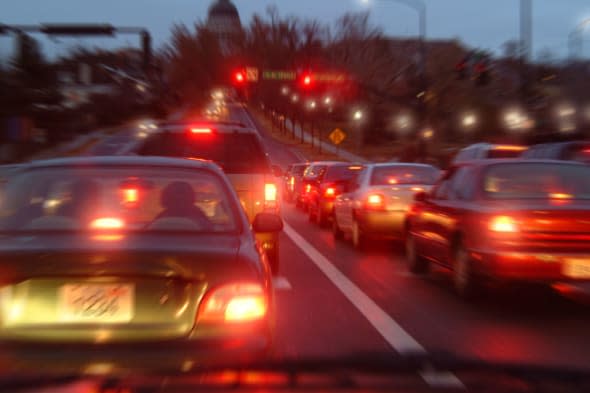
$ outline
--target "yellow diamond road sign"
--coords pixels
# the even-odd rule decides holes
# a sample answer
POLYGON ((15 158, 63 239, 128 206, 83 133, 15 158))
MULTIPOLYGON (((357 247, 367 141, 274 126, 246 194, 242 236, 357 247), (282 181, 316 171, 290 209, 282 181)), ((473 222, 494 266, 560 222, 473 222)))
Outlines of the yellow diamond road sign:
POLYGON ((333 144, 338 145, 342 143, 346 138, 346 133, 340 129, 339 128, 335 128, 329 135, 329 139, 331 140, 333 144))

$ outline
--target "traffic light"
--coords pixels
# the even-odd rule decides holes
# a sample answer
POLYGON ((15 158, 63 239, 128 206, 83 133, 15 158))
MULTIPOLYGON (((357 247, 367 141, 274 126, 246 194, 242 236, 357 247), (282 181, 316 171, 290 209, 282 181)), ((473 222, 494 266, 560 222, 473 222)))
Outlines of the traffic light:
POLYGON ((234 83, 241 85, 245 83, 246 82, 246 78, 245 73, 243 70, 239 70, 234 72, 233 79, 234 83))
POLYGON ((310 72, 306 72, 301 75, 300 80, 300 84, 302 88, 307 89, 311 89, 313 86, 315 81, 314 78, 313 74, 310 72))
POLYGON ((489 82, 489 69, 487 64, 485 60, 480 60, 475 64, 474 69, 476 84, 479 86, 483 86, 488 84, 489 82))
POLYGON ((150 65, 151 63, 152 52, 151 47, 151 37, 148 31, 143 31, 141 34, 142 51, 143 55, 143 65, 146 70, 150 65))

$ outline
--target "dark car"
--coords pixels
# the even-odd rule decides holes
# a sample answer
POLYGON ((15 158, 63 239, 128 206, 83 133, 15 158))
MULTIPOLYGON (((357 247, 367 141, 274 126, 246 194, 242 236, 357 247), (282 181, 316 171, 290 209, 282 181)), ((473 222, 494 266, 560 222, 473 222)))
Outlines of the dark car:
POLYGON ((586 141, 570 141, 566 142, 546 143, 530 146, 522 155, 523 158, 532 159, 544 159, 557 160, 576 161, 590 164, 590 142, 586 141))
POLYGON ((590 169, 587 165, 565 162, 516 160, 491 160, 469 163, 451 168, 430 193, 419 193, 408 215, 406 242, 407 257, 410 270, 416 273, 427 272, 430 263, 437 263, 452 270, 454 286, 461 295, 470 296, 489 280, 525 282, 552 283, 559 281, 590 281, 590 169))
MULTIPOLYGON (((144 156, 158 156, 212 160, 221 167, 231 182, 251 223, 259 212, 279 213, 280 209, 277 183, 277 167, 271 165, 257 130, 238 123, 202 121, 204 122, 182 122, 160 123, 158 130, 147 137, 136 141, 128 146, 122 153, 144 156)), ((277 274, 279 270, 279 237, 277 233, 256 233, 257 239, 262 243, 271 263, 273 273, 277 274)))
POLYGON ((307 201, 309 220, 317 222, 320 226, 324 226, 333 218, 334 210, 334 204, 336 197, 346 191, 348 185, 354 177, 358 175, 363 168, 361 164, 339 163, 326 163, 323 169, 316 176, 312 177, 306 173, 307 201))
POLYGON ((297 163, 289 166, 285 172, 284 178, 283 191, 283 195, 286 201, 290 202, 297 201, 300 197, 303 192, 303 176, 305 171, 308 166, 308 163, 297 163))
MULTIPOLYGON (((63 158, 33 163, 9 180, 0 211, 0 267, 2 274, 0 345, 14 347, 15 351, 33 348, 36 357, 45 347, 65 361, 60 351, 65 345, 89 351, 82 359, 116 353, 114 362, 125 352, 141 358, 147 349, 155 349, 151 356, 166 356, 167 361, 231 359, 241 356, 259 356, 270 348, 273 334, 274 300, 270 267, 261 245, 257 243, 238 198, 226 176, 215 164, 200 160, 130 157, 63 158)), ((279 216, 261 212, 253 221, 254 231, 277 232, 283 227, 279 216)))

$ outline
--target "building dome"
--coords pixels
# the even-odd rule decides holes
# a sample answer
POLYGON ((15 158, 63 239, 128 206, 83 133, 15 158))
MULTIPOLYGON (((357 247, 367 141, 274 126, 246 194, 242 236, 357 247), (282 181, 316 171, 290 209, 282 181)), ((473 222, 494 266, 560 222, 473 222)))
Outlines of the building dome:
POLYGON ((238 11, 234 4, 229 0, 217 0, 209 7, 207 25, 209 29, 219 34, 235 33, 241 30, 241 23, 238 11))
POLYGON ((239 14, 237 9, 233 3, 229 0, 219 0, 212 4, 209 8, 208 15, 209 19, 217 17, 230 17, 235 18, 239 20, 239 14))

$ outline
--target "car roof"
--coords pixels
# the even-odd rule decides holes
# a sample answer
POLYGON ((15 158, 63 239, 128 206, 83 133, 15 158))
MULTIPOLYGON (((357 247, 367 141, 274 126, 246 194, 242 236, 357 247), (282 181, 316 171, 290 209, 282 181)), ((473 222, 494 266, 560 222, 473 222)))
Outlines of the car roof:
POLYGON ((454 165, 455 167, 466 166, 475 166, 482 167, 494 165, 499 164, 532 164, 536 163, 541 164, 549 164, 570 165, 574 165, 578 166, 587 167, 588 165, 580 162, 559 160, 545 159, 534 159, 512 158, 496 158, 494 159, 480 159, 464 161, 458 163, 454 165))
POLYGON ((379 167, 401 166, 407 167, 408 166, 420 167, 433 168, 437 168, 433 165, 424 163, 404 162, 388 162, 386 163, 377 163, 365 164, 365 166, 374 168, 379 167))
POLYGON ((155 156, 98 156, 86 157, 78 157, 58 158, 45 160, 33 161, 27 165, 27 169, 76 166, 76 167, 85 166, 102 166, 106 167, 131 166, 147 166, 166 167, 184 169, 206 169, 218 172, 223 173, 221 169, 214 162, 200 159, 194 159, 174 158, 155 156))
POLYGON ((315 161, 308 164, 309 166, 316 165, 334 165, 338 164, 355 165, 352 163, 348 163, 344 161, 315 161))

